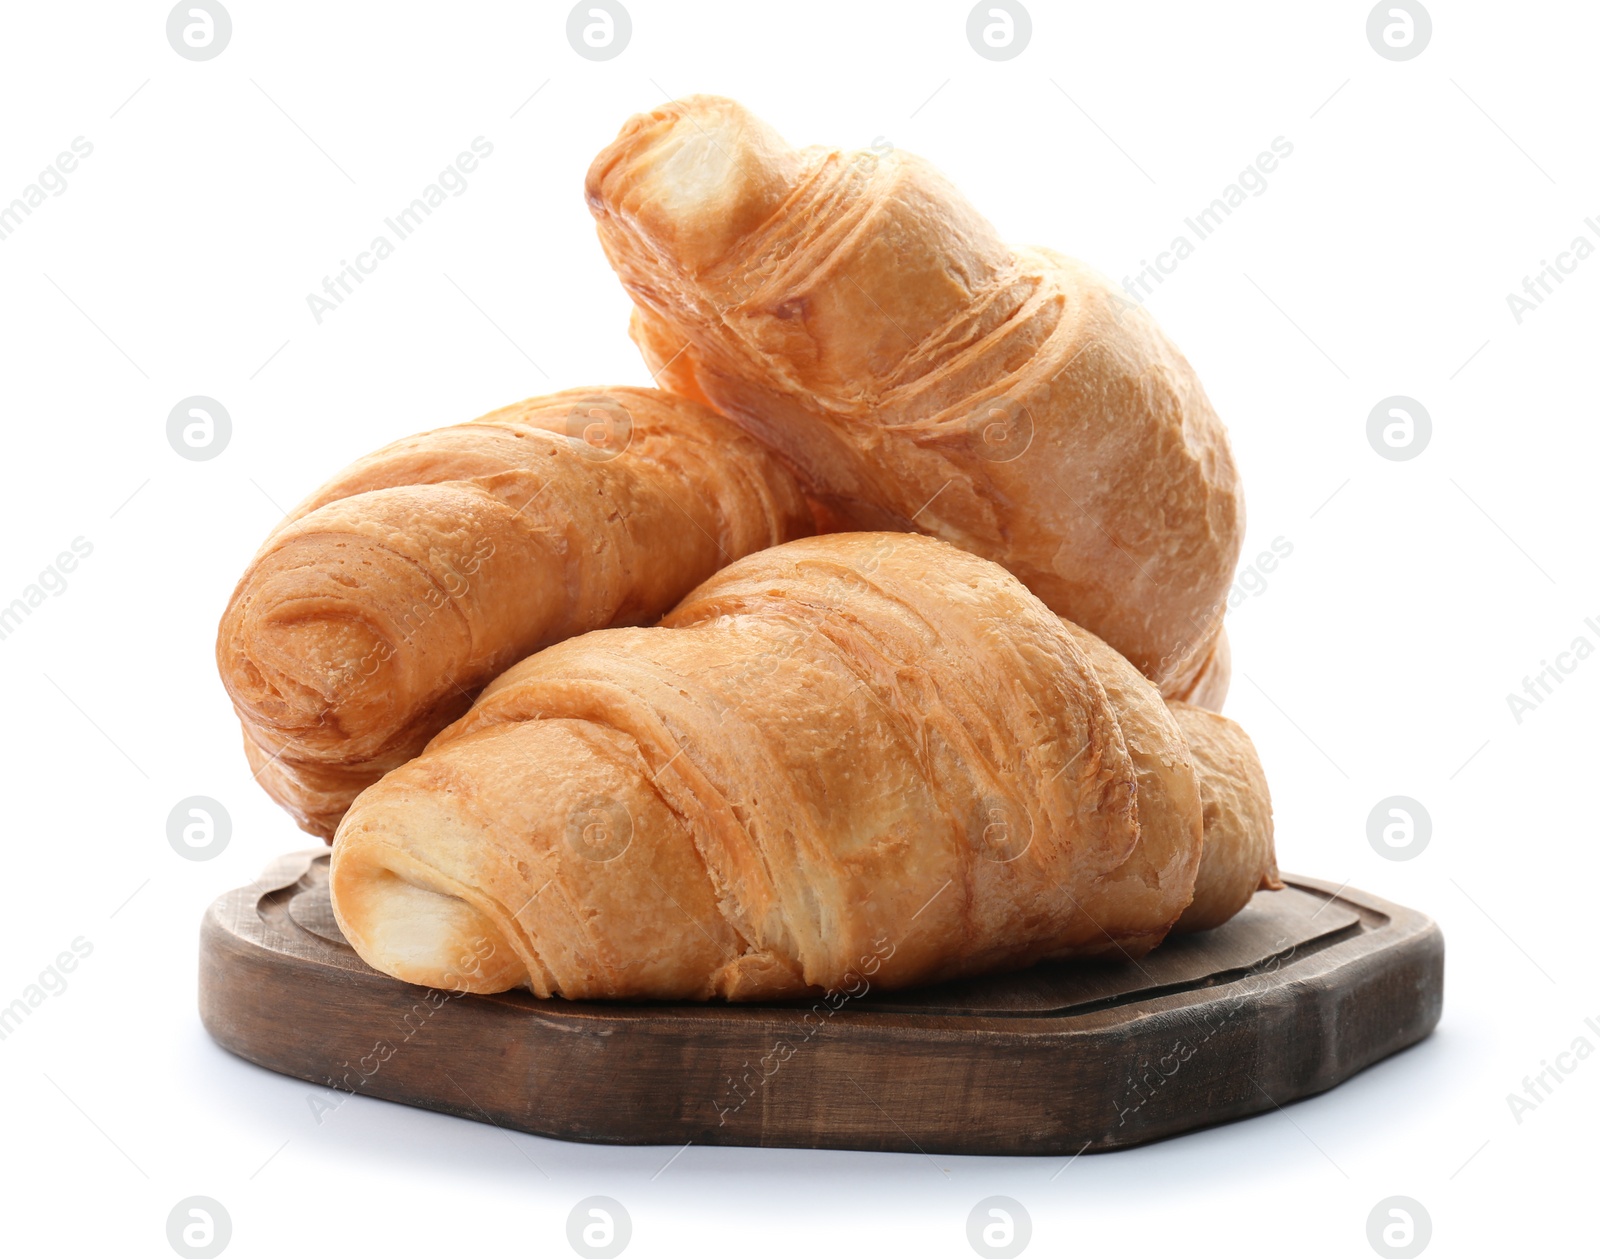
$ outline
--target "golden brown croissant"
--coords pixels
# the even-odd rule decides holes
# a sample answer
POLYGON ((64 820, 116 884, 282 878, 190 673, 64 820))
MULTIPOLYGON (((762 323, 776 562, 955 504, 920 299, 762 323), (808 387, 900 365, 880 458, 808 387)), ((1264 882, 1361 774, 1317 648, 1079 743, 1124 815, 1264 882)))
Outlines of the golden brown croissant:
POLYGON ((841 528, 910 529, 931 533, 1005 565, 1052 609, 1091 629, 1128 657, 1170 697, 1219 704, 1227 682, 1226 655, 1215 648, 1243 529, 1243 505, 1226 436, 1191 367, 1146 314, 1083 264, 1044 249, 1008 247, 957 191, 924 162, 908 155, 793 148, 736 102, 698 95, 630 119, 588 171, 587 194, 603 247, 636 305, 632 332, 663 385, 716 406, 784 456, 841 528))
POLYGON ((1131 664, 1090 633, 1060 620, 1003 568, 937 540, 906 532, 815 536, 748 557, 717 573, 653 628, 605 629, 568 640, 526 659, 489 685, 469 713, 358 799, 337 831, 331 867, 332 904, 347 940, 375 968, 422 985, 460 984, 462 958, 485 958, 466 985, 483 993, 524 985, 540 996, 767 999, 838 986, 868 966, 878 987, 891 988, 1072 956, 1143 955, 1172 929, 1216 926, 1276 879, 1268 791, 1249 740, 1227 719, 1177 703, 1171 709, 1131 664))
POLYGON ((702 406, 654 389, 615 388, 562 392, 510 406, 472 422, 408 437, 358 461, 299 505, 268 539, 238 584, 219 627, 216 663, 244 728, 246 750, 263 786, 307 831, 329 837, 354 797, 466 711, 478 689, 515 661, 543 645, 590 629, 653 620, 730 559, 812 532, 812 520, 797 484, 781 464, 734 425, 702 406))

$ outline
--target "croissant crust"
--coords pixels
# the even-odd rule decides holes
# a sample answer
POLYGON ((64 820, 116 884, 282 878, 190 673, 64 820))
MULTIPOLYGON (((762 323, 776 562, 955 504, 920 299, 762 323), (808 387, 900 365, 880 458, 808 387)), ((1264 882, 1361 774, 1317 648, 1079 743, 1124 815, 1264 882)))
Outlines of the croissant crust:
POLYGON ((632 118, 592 165, 585 186, 602 245, 636 306, 631 331, 666 387, 713 404, 784 456, 834 527, 928 532, 1005 565, 1052 609, 1103 637, 1172 697, 1219 704, 1227 682, 1216 655, 1223 611, 1243 532, 1243 503, 1226 435, 1192 368, 1144 310, 1083 264, 1043 248, 1012 248, 930 165, 908 154, 794 148, 734 101, 696 95, 632 118))

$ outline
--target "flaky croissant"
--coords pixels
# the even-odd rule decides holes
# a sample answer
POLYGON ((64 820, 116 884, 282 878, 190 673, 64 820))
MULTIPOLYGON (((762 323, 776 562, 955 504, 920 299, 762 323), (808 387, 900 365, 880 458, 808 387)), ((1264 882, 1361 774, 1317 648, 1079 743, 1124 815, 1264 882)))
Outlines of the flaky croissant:
POLYGON ((1243 504, 1226 435, 1190 366, 1143 311, 1084 265, 1045 249, 1006 247, 988 223, 926 162, 901 153, 795 150, 738 103, 697 95, 632 118, 590 167, 586 191, 605 251, 636 305, 632 331, 661 383, 732 416, 787 460, 841 528, 920 529, 1004 564, 1053 610, 1087 627, 1124 654, 1169 697, 1219 705, 1228 680, 1220 623, 1243 532, 1243 504))
POLYGON ((615 388, 564 392, 510 406, 472 422, 408 437, 356 462, 298 506, 267 540, 239 582, 218 628, 217 668, 243 725, 246 751, 264 788, 308 831, 329 838, 354 797, 466 711, 480 687, 517 660, 543 645, 593 628, 653 620, 730 559, 812 532, 812 518, 795 480, 779 462, 731 423, 699 404, 654 389, 615 388))
POLYGON ((532 655, 490 684, 469 713, 355 801, 335 836, 330 882, 334 910, 347 940, 372 967, 419 984, 582 998, 773 999, 841 985, 870 959, 874 985, 891 988, 1075 956, 1142 956, 1172 930, 1217 926, 1276 878, 1268 789, 1249 739, 1227 719, 1177 702, 1169 707, 1131 664, 1090 633, 1060 620, 1002 567, 934 539, 904 532, 815 536, 748 557, 720 571, 653 628, 602 629, 532 655), (465 976, 461 958, 487 959, 465 976))

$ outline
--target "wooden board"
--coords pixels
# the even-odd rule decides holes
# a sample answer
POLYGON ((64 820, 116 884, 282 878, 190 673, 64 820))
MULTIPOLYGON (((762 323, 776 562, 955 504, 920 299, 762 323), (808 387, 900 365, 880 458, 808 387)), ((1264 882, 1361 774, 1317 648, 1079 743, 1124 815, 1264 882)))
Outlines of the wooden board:
POLYGON ((201 938, 200 1011, 217 1043, 256 1064, 319 1084, 557 1138, 614 1143, 779 1146, 990 1154, 1056 1154, 1127 1146, 1254 1113, 1324 1090, 1428 1034, 1441 1016, 1444 940, 1428 917, 1364 893, 1293 875, 1282 893, 1261 893, 1231 922, 1212 932, 1173 939, 1139 962, 1045 964, 1020 973, 890 994, 869 990, 815 1002, 740 1006, 540 1000, 525 992, 473 997, 414 987, 371 970, 344 943, 328 905, 326 849, 281 857, 254 887, 225 894, 206 913, 201 938))

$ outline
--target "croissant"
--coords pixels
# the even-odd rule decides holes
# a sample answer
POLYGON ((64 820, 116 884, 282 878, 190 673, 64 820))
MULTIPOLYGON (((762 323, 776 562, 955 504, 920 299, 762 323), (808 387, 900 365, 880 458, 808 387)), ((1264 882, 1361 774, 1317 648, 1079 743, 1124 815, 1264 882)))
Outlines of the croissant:
POLYGON ((594 628, 653 620, 723 564, 750 552, 812 532, 812 517, 796 482, 780 463, 735 426, 701 405, 652 389, 572 390, 522 402, 471 422, 406 438, 354 463, 301 504, 274 530, 239 581, 220 623, 216 651, 219 672, 243 726, 247 754, 263 787, 308 831, 328 838, 358 792, 407 759, 468 708, 479 687, 542 645, 594 628))
POLYGON ((957 191, 922 160, 897 152, 797 151, 735 101, 697 95, 632 118, 591 166, 585 187, 604 250, 635 302, 632 333, 662 385, 710 403, 783 455, 838 528, 921 530, 1005 565, 1050 607, 1105 639, 1172 697, 1219 705, 1228 683, 1221 620, 1243 532, 1243 503, 1226 435, 1192 369, 1146 313, 1082 263, 1044 249, 1008 247, 957 191))
POLYGON ((1250 740, 1225 717, 1162 698, 1130 663, 1091 633, 1060 619, 1003 568, 936 539, 909 533, 854 533, 799 540, 735 562, 704 583, 655 627, 606 629, 575 637, 526 659, 491 683, 467 714, 356 800, 336 833, 329 877, 334 911, 347 940, 371 966, 414 983, 489 993, 523 985, 541 997, 757 1000, 840 987, 865 966, 882 989, 1023 966, 1045 958, 1145 954, 1170 931, 1215 927, 1276 878, 1268 790, 1250 740))

